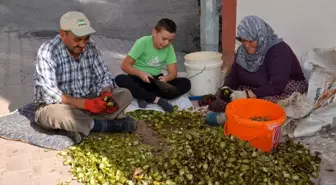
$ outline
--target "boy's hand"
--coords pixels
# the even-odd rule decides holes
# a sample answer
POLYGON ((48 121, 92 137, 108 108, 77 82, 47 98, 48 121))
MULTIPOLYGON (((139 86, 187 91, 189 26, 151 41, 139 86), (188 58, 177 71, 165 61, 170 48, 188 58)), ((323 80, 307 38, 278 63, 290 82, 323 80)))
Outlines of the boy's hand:
POLYGON ((159 76, 158 79, 163 82, 167 82, 166 77, 164 76, 159 76))
POLYGON ((143 81, 147 83, 151 83, 150 82, 149 78, 154 78, 152 76, 147 73, 141 71, 139 75, 139 76, 141 79, 143 81))

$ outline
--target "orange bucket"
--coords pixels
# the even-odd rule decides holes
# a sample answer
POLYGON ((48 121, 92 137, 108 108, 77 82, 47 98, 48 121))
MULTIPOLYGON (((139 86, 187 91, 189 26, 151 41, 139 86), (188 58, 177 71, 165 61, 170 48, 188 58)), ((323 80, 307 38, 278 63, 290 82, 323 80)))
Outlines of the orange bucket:
POLYGON ((285 122, 286 118, 286 114, 282 107, 276 104, 269 101, 258 99, 241 99, 230 102, 227 106, 226 109, 226 115, 227 119, 224 125, 224 133, 226 136, 231 135, 235 136, 242 140, 248 141, 254 148, 260 149, 264 152, 271 152, 278 144, 280 139, 281 125, 285 122), (255 121, 250 119, 253 117, 266 117, 269 119, 266 121, 255 121))

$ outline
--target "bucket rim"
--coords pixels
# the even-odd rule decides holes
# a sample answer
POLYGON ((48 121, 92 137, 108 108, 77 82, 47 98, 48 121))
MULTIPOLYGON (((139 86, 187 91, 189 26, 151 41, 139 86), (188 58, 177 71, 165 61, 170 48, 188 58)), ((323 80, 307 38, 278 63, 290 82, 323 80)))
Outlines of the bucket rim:
POLYGON ((211 69, 221 67, 223 65, 221 61, 220 62, 212 64, 206 65, 192 65, 185 62, 184 65, 186 67, 192 69, 203 69, 203 68, 207 69, 211 69))
POLYGON ((222 55, 223 57, 222 53, 217 52, 213 51, 200 51, 196 52, 193 52, 185 55, 184 58, 185 60, 190 61, 203 61, 205 60, 192 59, 191 60, 191 56, 198 54, 203 54, 201 53, 205 54, 207 53, 210 54, 214 54, 213 57, 210 57, 207 59, 206 60, 222 60, 222 55))

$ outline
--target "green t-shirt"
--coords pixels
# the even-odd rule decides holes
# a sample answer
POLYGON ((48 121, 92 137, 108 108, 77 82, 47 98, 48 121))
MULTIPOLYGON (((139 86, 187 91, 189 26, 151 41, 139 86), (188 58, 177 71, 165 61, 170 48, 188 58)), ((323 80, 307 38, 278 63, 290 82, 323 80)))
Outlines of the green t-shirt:
POLYGON ((161 73, 161 71, 164 65, 165 64, 169 65, 170 64, 176 63, 176 57, 173 45, 171 44, 168 46, 162 49, 156 49, 153 45, 153 39, 151 35, 149 36, 144 36, 137 40, 128 54, 131 57, 135 60, 133 67, 144 72, 146 72, 151 75, 155 76, 161 73))

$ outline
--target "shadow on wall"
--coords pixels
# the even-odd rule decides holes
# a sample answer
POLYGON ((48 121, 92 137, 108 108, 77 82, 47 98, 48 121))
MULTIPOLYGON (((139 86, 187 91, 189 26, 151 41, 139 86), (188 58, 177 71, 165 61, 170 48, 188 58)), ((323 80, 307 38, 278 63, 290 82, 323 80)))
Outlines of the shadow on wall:
POLYGON ((59 28, 59 18, 66 12, 72 10, 81 11, 90 19, 92 26, 96 29, 97 33, 105 36, 129 40, 135 40, 140 37, 151 33, 151 29, 158 20, 164 17, 172 19, 177 23, 178 29, 177 37, 174 44, 177 51, 185 50, 190 52, 198 50, 193 40, 198 35, 199 23, 197 0, 186 0, 182 1, 178 0, 161 1, 153 0, 142 0, 140 4, 138 0, 73 0, 69 1, 63 0, 4 0, 0 5, 0 27, 4 29, 13 28, 17 29, 21 32, 44 29, 54 30, 59 28))

